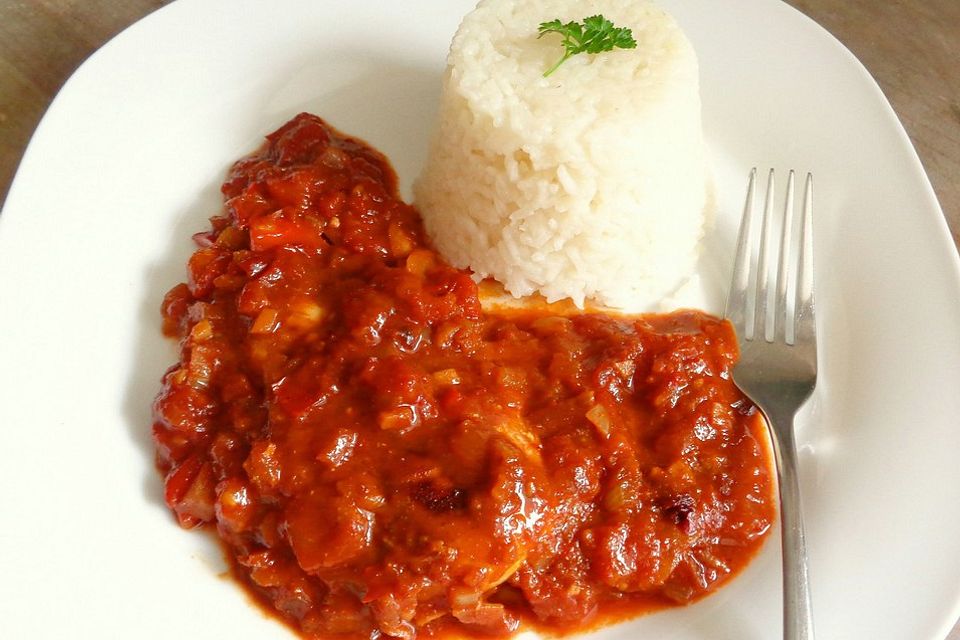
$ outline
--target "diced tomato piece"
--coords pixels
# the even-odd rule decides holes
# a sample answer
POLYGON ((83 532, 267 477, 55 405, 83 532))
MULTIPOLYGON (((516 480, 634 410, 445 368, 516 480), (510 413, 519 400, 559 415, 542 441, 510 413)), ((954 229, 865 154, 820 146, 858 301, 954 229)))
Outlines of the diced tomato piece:
POLYGON ((214 487, 215 480, 210 463, 204 461, 198 456, 192 456, 167 474, 165 490, 165 500, 174 511, 181 526, 187 529, 212 520, 215 514, 214 507, 215 494, 214 487))
POLYGON ((278 211, 271 214, 258 217, 250 222, 250 241, 251 249, 258 252, 264 252, 276 247, 288 247, 297 246, 312 250, 322 249, 327 246, 322 237, 323 227, 318 221, 278 211))
POLYGON ((275 443, 261 440, 253 444, 249 455, 244 463, 244 468, 250 478, 261 493, 271 493, 276 490, 281 480, 282 473, 280 460, 278 456, 278 449, 275 443))
POLYGON ((261 508, 259 497, 256 492, 239 478, 230 478, 218 484, 217 491, 216 514, 218 522, 234 534, 242 533, 252 526, 261 508))
POLYGON ((189 306, 194 300, 189 288, 186 284, 182 283, 172 288, 165 296, 162 303, 163 329, 164 333, 169 336, 181 336, 186 330, 185 320, 189 306))
POLYGON ((291 502, 285 513, 287 538, 296 556, 299 565, 308 573, 341 565, 356 558, 370 549, 375 519, 373 513, 356 506, 350 496, 330 498, 314 493, 301 496, 291 502))
POLYGON ((218 247, 212 246, 197 250, 190 259, 188 264, 189 276, 188 286, 194 297, 201 298, 209 294, 213 287, 214 280, 225 272, 231 263, 231 254, 227 251, 218 247))

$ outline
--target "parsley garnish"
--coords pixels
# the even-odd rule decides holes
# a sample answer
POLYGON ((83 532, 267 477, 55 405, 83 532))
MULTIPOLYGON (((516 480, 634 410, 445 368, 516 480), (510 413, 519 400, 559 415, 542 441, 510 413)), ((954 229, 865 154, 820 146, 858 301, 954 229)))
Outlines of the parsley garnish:
POLYGON ((611 50, 615 48, 628 49, 636 48, 637 44, 629 28, 619 28, 601 15, 584 18, 583 24, 576 22, 570 22, 563 24, 558 19, 540 24, 538 38, 550 33, 557 33, 563 36, 562 44, 565 50, 563 57, 542 75, 546 77, 553 73, 562 63, 572 56, 581 53, 594 54, 611 50))

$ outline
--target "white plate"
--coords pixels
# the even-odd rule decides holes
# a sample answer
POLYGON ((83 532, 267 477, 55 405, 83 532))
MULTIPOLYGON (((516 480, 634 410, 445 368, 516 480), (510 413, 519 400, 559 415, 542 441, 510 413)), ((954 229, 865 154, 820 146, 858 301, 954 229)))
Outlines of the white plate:
MULTIPOLYGON (((176 359, 173 346, 160 337, 159 303, 166 289, 183 278, 190 237, 219 207, 218 185, 231 161, 258 145, 261 136, 302 109, 312 111, 388 153, 407 188, 422 161, 449 38, 473 1, 439 2, 180 0, 129 28, 86 62, 61 91, 30 144, 0 220, 0 564, 0 626, 9 638, 290 638, 288 630, 251 607, 242 591, 222 576, 220 553, 203 535, 179 530, 162 504, 159 478, 153 468, 149 408, 163 370, 176 359)), ((817 624, 820 639, 942 639, 960 612, 960 391, 960 268, 939 207, 907 137, 873 80, 845 49, 814 23, 775 0, 670 0, 665 3, 685 27, 701 57, 706 131, 718 166, 721 244, 728 241, 739 208, 747 169, 754 164, 813 171, 817 177, 817 239, 823 385, 801 431, 803 476, 817 624)), ((779 554, 774 541, 736 582, 693 607, 657 614, 599 632, 603 638, 779 639, 779 554)))

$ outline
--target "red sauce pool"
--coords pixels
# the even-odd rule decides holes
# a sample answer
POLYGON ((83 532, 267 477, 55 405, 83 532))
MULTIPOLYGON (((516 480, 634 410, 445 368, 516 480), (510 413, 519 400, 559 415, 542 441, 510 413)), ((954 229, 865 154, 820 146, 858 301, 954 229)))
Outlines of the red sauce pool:
POLYGON ((264 148, 236 163, 223 187, 226 211, 194 238, 199 247, 188 263, 189 280, 168 292, 163 307, 165 331, 181 339, 181 361, 166 373, 155 406, 153 432, 170 508, 186 529, 213 522, 242 582, 306 637, 411 637, 450 631, 506 635, 521 622, 560 632, 695 600, 728 581, 756 553, 774 517, 769 451, 757 411, 729 380, 737 351, 728 323, 696 311, 628 318, 591 313, 559 315, 548 310, 484 312, 475 283, 432 250, 415 209, 399 200, 394 173, 383 155, 304 113, 267 137, 264 148))

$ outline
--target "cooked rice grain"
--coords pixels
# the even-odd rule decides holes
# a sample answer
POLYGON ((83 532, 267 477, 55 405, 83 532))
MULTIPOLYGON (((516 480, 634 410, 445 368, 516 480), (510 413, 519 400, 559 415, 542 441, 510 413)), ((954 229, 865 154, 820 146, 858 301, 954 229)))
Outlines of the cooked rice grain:
POLYGON ((633 310, 651 309, 693 273, 704 222, 705 156, 701 125, 697 59, 691 45, 672 18, 653 3, 645 0, 483 0, 464 20, 453 41, 448 59, 438 123, 427 164, 415 187, 415 197, 435 246, 457 267, 469 267, 480 277, 494 277, 515 297, 539 292, 551 301, 567 298, 582 306, 586 297, 599 304, 633 310), (537 39, 538 23, 556 18, 576 21, 601 13, 617 25, 632 28, 638 48, 571 57, 547 79, 541 76, 563 53, 558 34, 537 39))

